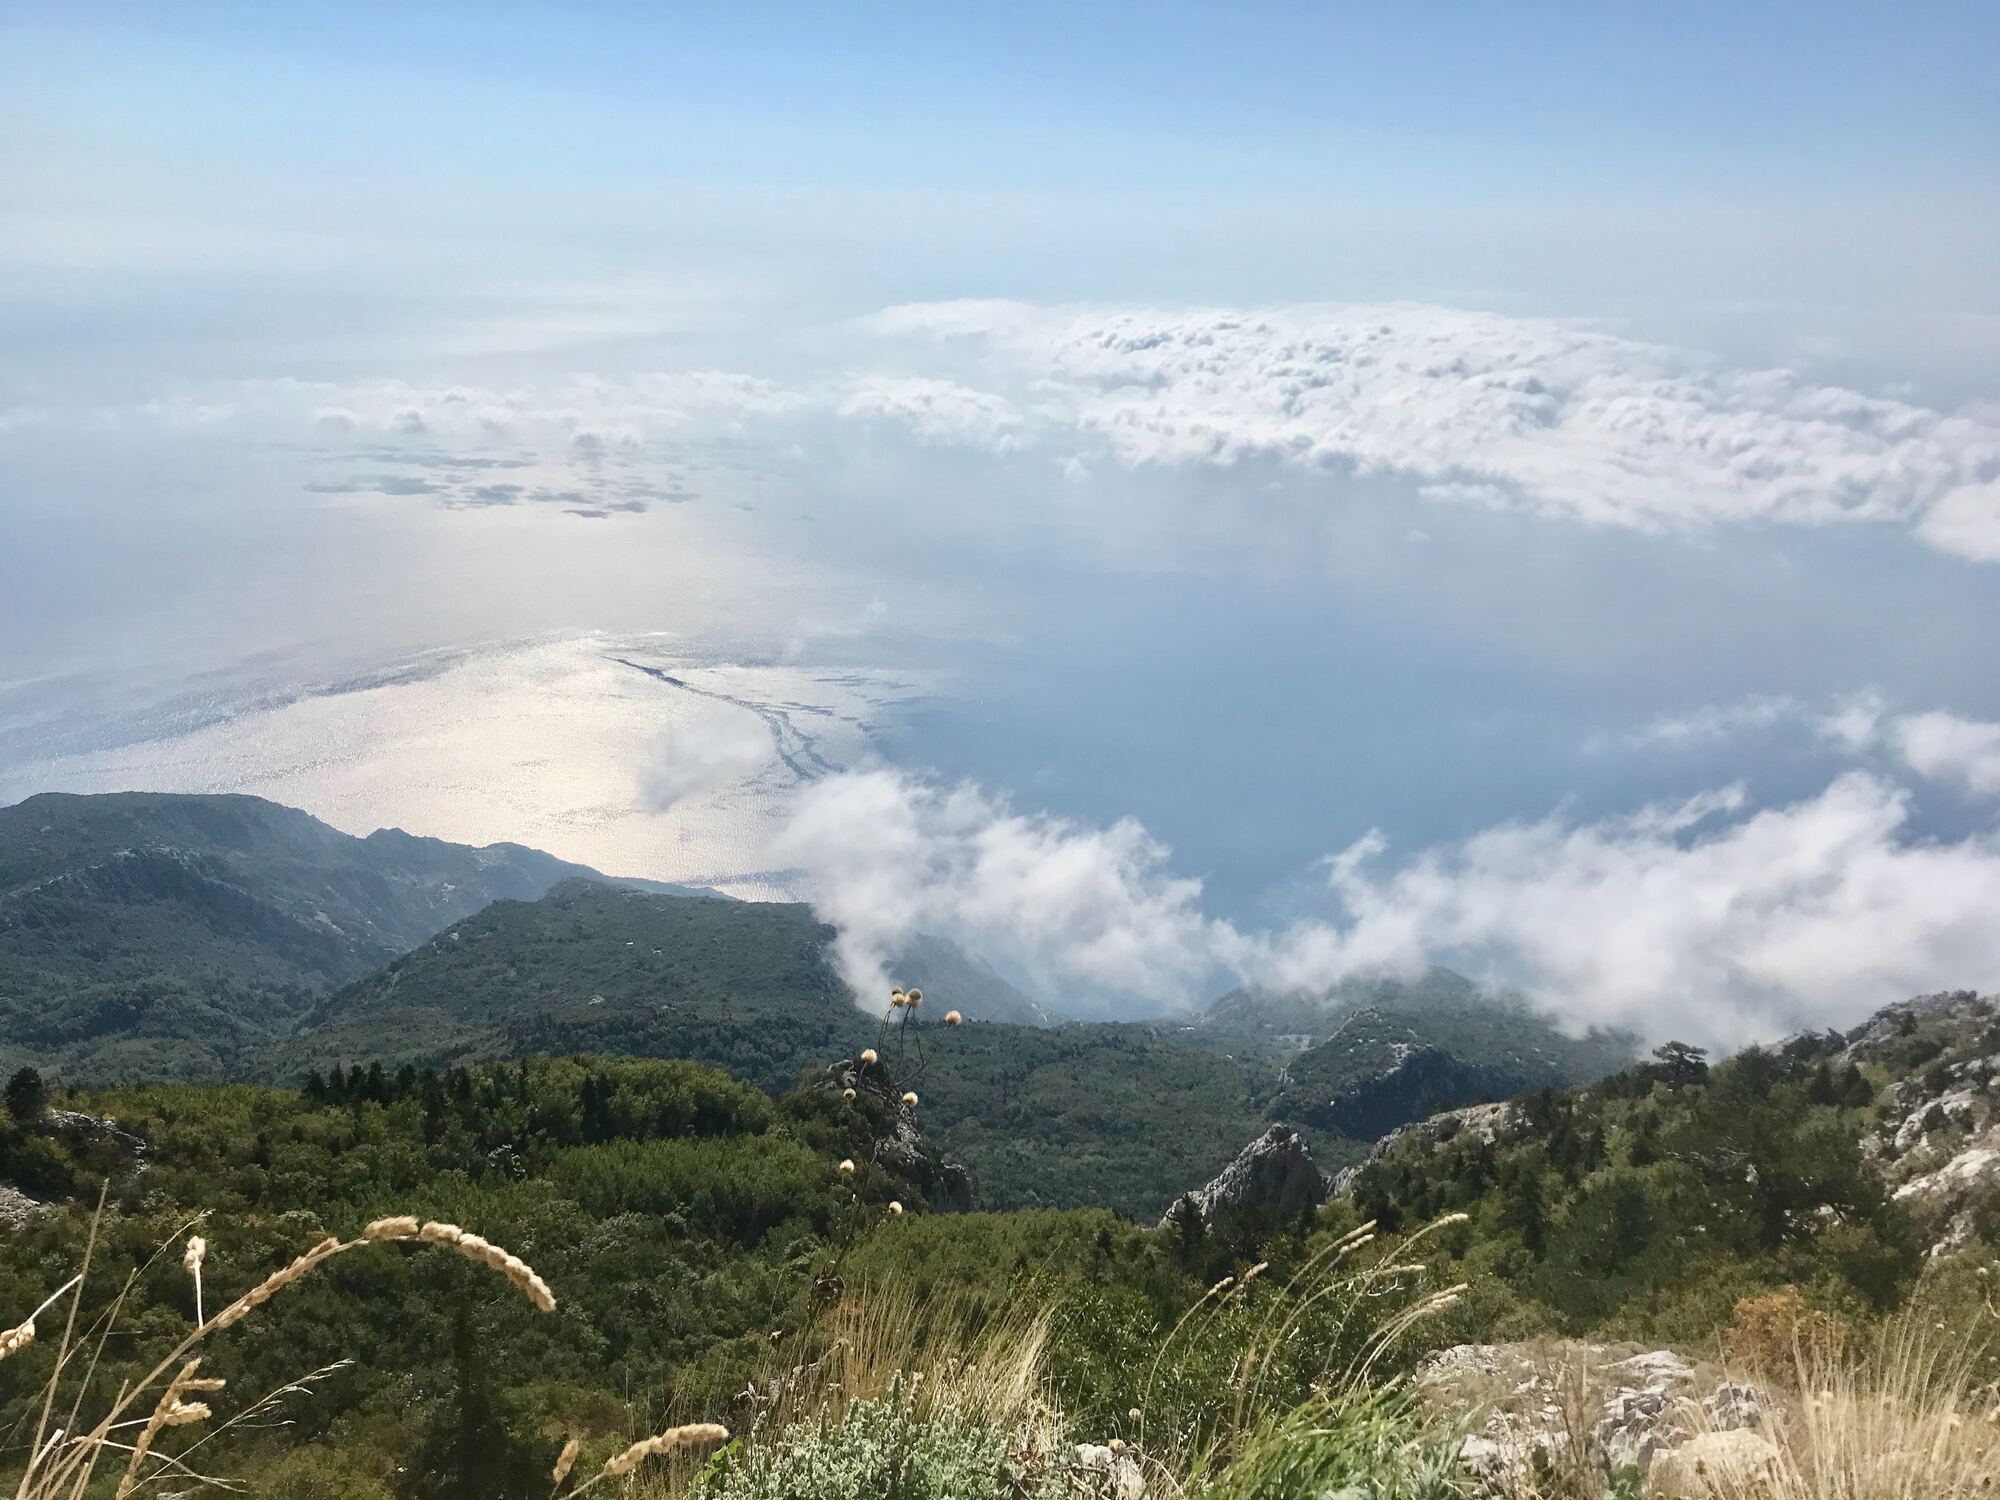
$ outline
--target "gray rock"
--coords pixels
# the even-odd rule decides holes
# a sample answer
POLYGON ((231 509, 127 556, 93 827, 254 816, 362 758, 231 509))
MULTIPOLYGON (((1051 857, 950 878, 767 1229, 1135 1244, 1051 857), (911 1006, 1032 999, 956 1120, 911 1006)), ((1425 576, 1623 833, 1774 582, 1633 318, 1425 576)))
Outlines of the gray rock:
POLYGON ((1503 1136, 1517 1123, 1518 1117, 1512 1103, 1501 1102, 1472 1105, 1443 1112, 1398 1128, 1377 1141, 1363 1162, 1337 1173, 1331 1184, 1331 1196, 1344 1196, 1350 1191, 1360 1172, 1406 1141, 1430 1143, 1469 1135, 1483 1142, 1491 1142, 1503 1136))
POLYGON ((1710 1422, 1716 1430, 1761 1429, 1769 1402, 1764 1393, 1749 1385, 1733 1382, 1724 1382, 1702 1403, 1710 1422))
POLYGON ((45 1206, 10 1186, 0 1184, 0 1226, 12 1231, 22 1229, 37 1215, 42 1212, 45 1206))
POLYGON ((1221 1211, 1244 1206, 1265 1208, 1282 1215, 1295 1214, 1325 1202, 1329 1194, 1329 1182, 1313 1161, 1305 1141, 1291 1127, 1276 1124, 1248 1145, 1218 1176, 1194 1192, 1183 1195, 1182 1202, 1191 1202, 1206 1223, 1221 1211))
POLYGON ((1780 1451, 1766 1438, 1744 1429, 1700 1434, 1661 1456, 1646 1475, 1646 1496, 1671 1497, 1676 1500, 1742 1500, 1761 1494, 1775 1494, 1780 1451))
POLYGON ((1080 1491, 1096 1500, 1143 1500, 1145 1489, 1143 1473, 1137 1461, 1130 1453, 1102 1444, 1081 1443, 1075 1447, 1075 1468, 1086 1487, 1080 1491))

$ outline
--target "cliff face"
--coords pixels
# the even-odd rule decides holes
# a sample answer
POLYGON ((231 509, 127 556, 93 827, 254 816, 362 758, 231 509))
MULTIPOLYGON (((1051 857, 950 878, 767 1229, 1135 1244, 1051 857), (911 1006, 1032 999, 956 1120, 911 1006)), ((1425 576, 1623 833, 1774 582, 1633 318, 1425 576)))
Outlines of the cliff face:
POLYGON ((1180 1203, 1190 1203, 1206 1223, 1222 1213, 1238 1209, 1261 1209, 1278 1216, 1290 1216, 1326 1201, 1330 1183, 1313 1161, 1308 1146, 1295 1130, 1276 1124, 1247 1145, 1224 1170, 1204 1186, 1184 1196, 1180 1203))

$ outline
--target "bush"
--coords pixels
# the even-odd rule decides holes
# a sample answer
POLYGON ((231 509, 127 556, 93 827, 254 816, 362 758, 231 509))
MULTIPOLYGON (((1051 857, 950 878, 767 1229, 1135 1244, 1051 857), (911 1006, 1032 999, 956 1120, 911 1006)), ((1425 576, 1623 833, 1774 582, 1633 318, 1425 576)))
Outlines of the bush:
POLYGON ((896 1495, 901 1500, 1051 1500, 1071 1493, 1063 1466, 1053 1451, 1036 1449, 950 1405, 921 1407, 901 1387, 884 1398, 856 1401, 836 1423, 798 1423, 769 1444, 733 1446, 719 1454, 692 1488, 692 1500, 852 1500, 856 1497, 896 1495))
POLYGON ((1457 1435, 1429 1430, 1408 1401, 1395 1395, 1363 1392, 1337 1403, 1314 1402, 1260 1429, 1234 1463, 1212 1481, 1193 1490, 1203 1500, 1320 1500, 1320 1496, 1356 1500, 1457 1500, 1465 1494, 1463 1471, 1457 1461, 1457 1435))
POLYGON ((1743 1298, 1736 1303, 1731 1323, 1722 1336, 1726 1356, 1746 1370, 1770 1378, 1788 1377, 1804 1363, 1815 1366, 1836 1361, 1847 1345, 1852 1331, 1844 1319, 1812 1308, 1795 1288, 1788 1286, 1767 1295, 1743 1298))

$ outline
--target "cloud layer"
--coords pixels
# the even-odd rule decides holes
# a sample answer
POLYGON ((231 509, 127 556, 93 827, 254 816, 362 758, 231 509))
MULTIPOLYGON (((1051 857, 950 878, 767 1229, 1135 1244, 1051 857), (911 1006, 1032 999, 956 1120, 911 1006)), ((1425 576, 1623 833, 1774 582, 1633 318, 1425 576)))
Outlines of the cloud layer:
POLYGON ((1814 797, 1755 811, 1736 787, 1597 821, 1551 818, 1505 824, 1394 863, 1375 834, 1327 861, 1327 914, 1273 931, 1249 931, 1203 913, 1200 882, 1172 872, 1168 849, 1129 819, 1104 828, 1017 810, 974 787, 940 788, 885 769, 836 777, 805 790, 778 850, 837 930, 843 970, 863 993, 883 985, 887 958, 917 931, 943 932, 1032 973, 1055 994, 1066 984, 1170 1007, 1198 1002, 1226 981, 1315 989, 1358 974, 1409 972, 1433 961, 1524 989, 1576 1026, 1617 1025, 1648 1035, 1733 1045, 1810 1024, 1845 1024, 1883 1004, 1929 988, 2000 983, 2000 834, 1987 829, 1954 842, 1915 837, 1909 790, 1865 771, 1845 772, 1814 797))
POLYGON ((872 323, 884 337, 956 352, 997 382, 1031 391, 1038 418, 1092 434, 1127 464, 1232 464, 1249 458, 1418 479, 1431 500, 1516 508, 1571 521, 1667 532, 1730 523, 1892 522, 1915 526, 1928 543, 1970 558, 2000 558, 2000 429, 1978 415, 1954 415, 1812 382, 1788 371, 1720 369, 1694 356, 1562 323, 1414 305, 1302 307, 1262 311, 1057 309, 1006 302, 960 302, 891 308, 872 323))
MULTIPOLYGON (((1682 533, 1732 525, 1886 524, 1910 529, 1929 546, 1968 559, 2000 562, 2000 421, 1990 406, 1955 413, 1818 383, 1790 369, 1732 369, 1695 355, 1577 325, 1424 305, 1306 305, 1257 310, 1057 307, 992 300, 897 306, 833 334, 848 369, 799 381, 712 370, 541 379, 513 386, 376 380, 337 384, 284 380, 235 383, 145 403, 142 418, 178 431, 253 428, 282 441, 447 446, 579 459, 662 444, 749 440, 809 453, 828 422, 901 432, 918 443, 1038 456, 1073 478, 1105 462, 1135 468, 1276 463, 1313 473, 1401 479, 1419 503, 1513 510, 1577 524, 1682 533)), ((47 409, 0 410, 0 432, 61 419, 47 409)))

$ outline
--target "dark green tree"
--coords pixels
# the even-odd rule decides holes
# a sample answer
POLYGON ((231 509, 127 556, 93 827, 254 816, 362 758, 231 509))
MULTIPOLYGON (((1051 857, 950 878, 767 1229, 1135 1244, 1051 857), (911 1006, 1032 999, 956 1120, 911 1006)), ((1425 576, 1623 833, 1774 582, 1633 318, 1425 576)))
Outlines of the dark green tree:
POLYGON ((38 1120, 47 1109, 48 1091, 41 1074, 32 1067, 23 1067, 10 1078, 4 1090, 4 1100, 10 1113, 16 1121, 25 1124, 38 1120))

